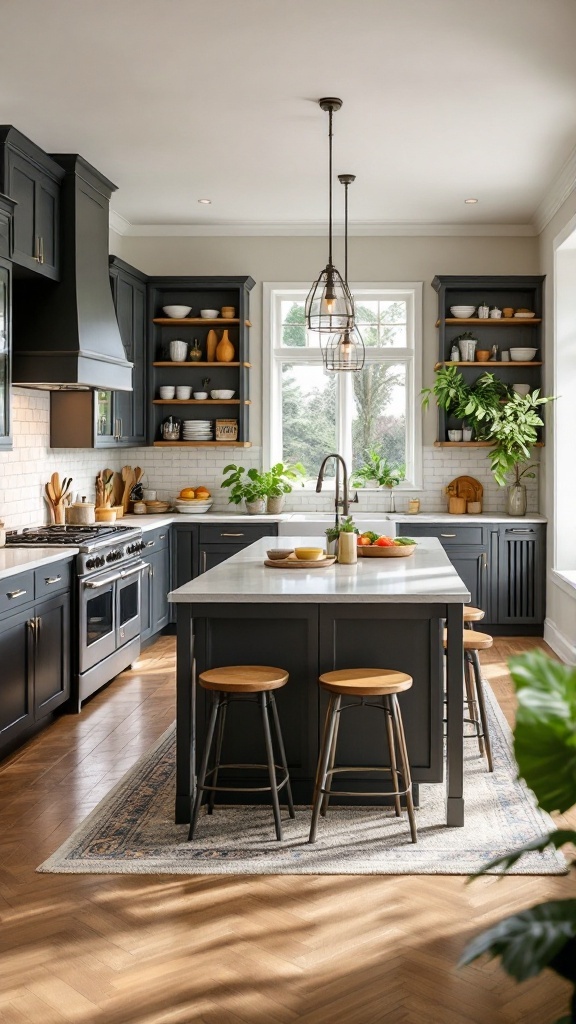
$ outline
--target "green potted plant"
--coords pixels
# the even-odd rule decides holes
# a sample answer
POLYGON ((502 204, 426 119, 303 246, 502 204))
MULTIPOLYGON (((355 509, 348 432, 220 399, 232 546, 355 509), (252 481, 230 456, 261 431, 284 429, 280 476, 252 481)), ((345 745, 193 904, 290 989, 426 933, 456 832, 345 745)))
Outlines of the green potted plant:
POLYGON ((388 462, 387 458, 381 454, 376 447, 369 447, 363 456, 364 462, 362 466, 352 474, 351 484, 355 488, 360 488, 371 485, 388 488, 390 492, 390 498, 389 511, 394 511, 393 488, 399 485, 405 478, 405 465, 395 466, 388 462))
MULTIPOLYGON (((520 776, 533 791, 541 808, 546 811, 565 813, 576 804, 576 670, 547 657, 542 651, 537 650, 509 660, 509 666, 517 693, 518 707, 514 732, 514 749, 520 776)), ((469 964, 484 954, 500 958, 502 967, 519 982, 534 976, 546 968, 550 968, 573 985, 569 1013, 555 1024, 573 1024, 576 1020, 576 898, 541 903, 506 918, 474 939, 465 950, 460 964, 469 964)), ((576 831, 561 827, 507 855, 493 860, 480 874, 498 867, 505 872, 526 853, 576 844, 576 831)))
POLYGON ((306 474, 305 467, 300 463, 289 465, 279 462, 263 474, 267 502, 266 511, 272 514, 281 513, 285 495, 293 490, 293 483, 300 482, 303 487, 306 474))
POLYGON ((538 439, 537 429, 544 424, 538 413, 538 408, 553 398, 540 396, 538 388, 523 397, 512 390, 507 400, 491 412, 488 436, 495 444, 488 454, 492 472, 497 483, 501 486, 506 486, 509 473, 514 472, 516 477, 508 492, 507 509, 508 514, 516 516, 525 514, 527 505, 525 485, 521 483, 522 478, 534 477, 533 466, 528 465, 520 472, 520 464, 529 459, 531 449, 538 439))
POLYGON ((246 511, 250 514, 264 514, 266 506, 266 485, 264 475, 254 468, 246 470, 244 467, 230 464, 224 468, 224 474, 231 474, 222 481, 222 487, 230 489, 228 502, 238 505, 244 500, 246 506, 246 511))

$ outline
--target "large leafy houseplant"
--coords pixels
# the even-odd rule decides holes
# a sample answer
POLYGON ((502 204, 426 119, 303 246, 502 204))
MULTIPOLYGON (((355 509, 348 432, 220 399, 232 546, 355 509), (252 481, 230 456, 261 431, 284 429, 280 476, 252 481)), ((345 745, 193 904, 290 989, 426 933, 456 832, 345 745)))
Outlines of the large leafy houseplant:
POLYGON ((364 454, 362 466, 352 474, 351 485, 356 488, 367 486, 374 481, 378 487, 392 488, 400 484, 405 478, 405 465, 391 465, 385 456, 381 455, 377 447, 373 446, 368 448, 364 454))
POLYGON ((230 488, 228 502, 238 505, 244 500, 248 505, 266 499, 266 493, 264 475, 254 468, 246 470, 245 467, 230 464, 224 468, 224 474, 229 473, 228 477, 222 481, 222 488, 230 488))
POLYGON ((538 412, 539 407, 553 399, 541 395, 538 388, 523 397, 512 390, 507 400, 493 411, 490 417, 489 438, 496 443, 488 454, 492 472, 497 483, 501 486, 506 486, 508 474, 513 471, 517 472, 517 465, 529 459, 531 449, 538 439, 538 428, 543 426, 543 422, 538 412))
MULTIPOLYGON (((534 651, 510 660, 509 665, 517 693, 518 705, 514 735, 514 749, 520 775, 536 795, 540 807, 549 812, 565 812, 576 804, 576 669, 565 666, 548 657, 541 651, 534 651)), ((548 967, 573 984, 570 1012, 555 1024, 574 1024, 576 1020, 576 898, 542 903, 506 918, 473 940, 465 950, 461 963, 468 964, 484 954, 500 958, 503 968, 518 981, 535 976, 548 967)), ((576 830, 556 829, 540 838, 486 865, 484 872, 499 866, 504 872, 526 853, 576 844, 576 830)))

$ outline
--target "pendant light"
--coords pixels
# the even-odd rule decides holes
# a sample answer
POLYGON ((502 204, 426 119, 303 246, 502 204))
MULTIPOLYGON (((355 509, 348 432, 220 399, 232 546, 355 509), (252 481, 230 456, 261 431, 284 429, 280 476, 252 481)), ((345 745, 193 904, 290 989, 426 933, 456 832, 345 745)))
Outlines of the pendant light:
POLYGON ((321 109, 329 113, 329 245, 327 265, 312 286, 307 297, 305 306, 306 326, 313 331, 323 333, 330 333, 347 327, 352 328, 354 323, 354 303, 346 283, 332 262, 332 141, 333 135, 332 128, 333 114, 341 108, 343 102, 337 98, 323 98, 318 101, 321 109))
MULTIPOLYGON (((330 336, 323 351, 323 359, 326 370, 332 372, 361 370, 364 366, 365 360, 365 347, 360 331, 356 326, 346 326, 330 336)), ((345 285, 348 290, 348 187, 355 179, 355 175, 349 174, 342 174, 337 177, 345 189, 345 285)))

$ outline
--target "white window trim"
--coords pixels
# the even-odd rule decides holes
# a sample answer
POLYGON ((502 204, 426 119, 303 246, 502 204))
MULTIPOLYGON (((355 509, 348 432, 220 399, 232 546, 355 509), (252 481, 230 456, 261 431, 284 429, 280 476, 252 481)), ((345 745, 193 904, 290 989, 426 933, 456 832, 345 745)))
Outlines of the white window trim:
MULTIPOLYGON (((413 378, 412 387, 408 389, 407 412, 407 448, 412 453, 413 479, 409 482, 403 482, 398 489, 412 492, 423 489, 422 462, 422 415, 419 406, 419 397, 422 386, 422 357, 423 349, 422 304, 423 282, 374 282, 366 283, 350 282, 352 292, 376 292, 380 295, 387 290, 395 294, 404 291, 413 295, 413 335, 414 339, 413 356, 410 361, 413 378)), ((309 291, 310 282, 263 282, 262 406, 263 412, 263 463, 266 468, 275 460, 272 407, 279 402, 278 381, 272 348, 274 309, 273 294, 283 291, 290 294, 297 290, 309 291)), ((311 350, 297 349, 298 361, 318 362, 311 350)), ((352 386, 348 374, 340 373, 339 387, 343 388, 352 386)), ((391 359, 396 352, 400 358, 408 350, 390 348, 391 359)), ((350 466, 351 452, 343 451, 340 452, 350 466)), ((342 423, 337 425, 337 436, 343 436, 342 423)), ((367 349, 366 357, 369 362, 371 354, 367 349)))

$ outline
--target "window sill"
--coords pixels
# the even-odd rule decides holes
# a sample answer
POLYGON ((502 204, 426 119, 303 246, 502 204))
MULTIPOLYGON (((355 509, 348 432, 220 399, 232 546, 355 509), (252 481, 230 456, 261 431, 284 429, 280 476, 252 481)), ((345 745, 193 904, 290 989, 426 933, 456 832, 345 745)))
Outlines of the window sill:
POLYGON ((574 598, 576 598, 576 570, 565 570, 551 569, 551 575, 552 581, 562 590, 574 598))

